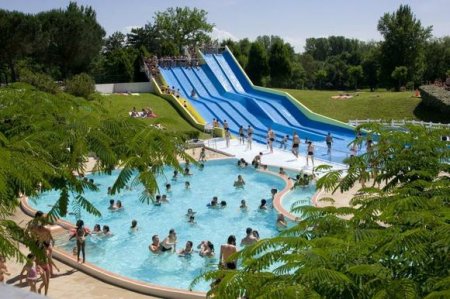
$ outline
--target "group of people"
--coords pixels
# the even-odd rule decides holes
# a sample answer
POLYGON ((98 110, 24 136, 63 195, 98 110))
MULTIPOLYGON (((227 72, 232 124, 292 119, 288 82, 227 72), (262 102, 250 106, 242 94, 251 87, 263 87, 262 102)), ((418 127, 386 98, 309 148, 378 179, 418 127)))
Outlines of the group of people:
POLYGON ((150 107, 142 108, 142 110, 137 112, 136 107, 133 107, 130 113, 130 116, 134 118, 156 118, 157 116, 150 107))
MULTIPOLYGON (((204 240, 199 243, 196 248, 198 250, 194 250, 194 245, 192 241, 186 241, 184 248, 177 251, 176 247, 178 238, 175 229, 170 229, 168 235, 161 241, 158 235, 152 235, 152 242, 148 247, 151 252, 155 254, 159 254, 165 252, 177 253, 180 256, 186 257, 190 256, 194 253, 198 253, 202 257, 208 257, 210 258, 215 256, 215 246, 210 240, 204 240)), ((237 247, 236 238, 234 235, 230 235, 228 238, 226 243, 221 245, 220 250, 219 263, 219 267, 225 269, 237 269, 237 260, 230 260, 231 256, 238 251, 237 247)), ((250 227, 246 229, 246 236, 240 241, 240 246, 244 247, 256 243, 260 238, 258 231, 254 230, 250 227)))
MULTIPOLYGON (((42 211, 37 211, 27 230, 29 230, 31 237, 34 239, 36 247, 42 252, 36 255, 30 252, 27 256, 27 261, 20 273, 20 283, 25 278, 31 290, 29 291, 41 293, 43 289, 46 296, 49 290, 50 278, 54 276, 54 270, 59 271, 59 269, 52 259, 54 240, 50 230, 45 225, 47 222, 42 211), (39 278, 41 282, 38 288, 39 278)), ((10 275, 6 266, 6 261, 4 257, 0 257, 0 282, 4 280, 4 275, 10 275)))
POLYGON ((174 86, 170 87, 171 86, 163 86, 165 85, 161 86, 161 91, 163 94, 172 95, 176 97, 176 98, 180 98, 181 95, 180 90, 178 87, 177 90, 174 86))

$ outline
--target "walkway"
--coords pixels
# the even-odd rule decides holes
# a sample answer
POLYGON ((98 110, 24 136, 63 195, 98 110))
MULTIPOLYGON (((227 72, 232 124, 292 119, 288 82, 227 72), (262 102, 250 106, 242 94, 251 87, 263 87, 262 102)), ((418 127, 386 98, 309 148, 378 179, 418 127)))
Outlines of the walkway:
MULTIPOLYGON (((233 156, 239 159, 243 158, 250 164, 253 158, 261 152, 263 153, 261 160, 263 165, 274 166, 280 166, 286 169, 302 170, 312 172, 311 161, 309 166, 306 165, 306 144, 301 144, 299 158, 296 158, 291 152, 289 147, 286 151, 278 148, 279 147, 274 147, 274 152, 271 154, 266 145, 253 142, 251 150, 247 149, 247 142, 245 145, 239 144, 239 140, 233 138, 228 149, 224 140, 220 139, 213 140, 205 141, 205 145, 233 156)), ((327 161, 328 155, 325 156, 319 156, 315 157, 315 166, 326 164, 332 166, 336 169, 346 168, 344 164, 340 164, 327 161)), ((199 152, 193 157, 198 159, 199 152)))

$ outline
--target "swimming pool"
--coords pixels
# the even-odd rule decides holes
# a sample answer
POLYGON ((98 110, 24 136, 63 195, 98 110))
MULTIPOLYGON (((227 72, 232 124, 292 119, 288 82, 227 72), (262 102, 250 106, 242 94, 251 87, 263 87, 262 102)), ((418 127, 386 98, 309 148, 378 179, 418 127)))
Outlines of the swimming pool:
POLYGON ((288 193, 281 199, 281 203, 284 209, 285 209, 294 215, 301 218, 303 216, 298 212, 294 213, 291 211, 294 205, 297 206, 312 205, 311 199, 316 192, 315 184, 311 183, 306 187, 298 187, 288 193))
MULTIPOLYGON (((168 168, 164 171, 164 175, 158 177, 158 182, 163 194, 164 186, 168 181, 172 186, 172 192, 168 194, 170 203, 157 206, 141 203, 138 199, 143 187, 136 187, 113 197, 117 200, 121 200, 125 208, 120 211, 112 212, 108 210, 109 198, 105 190, 113 183, 117 170, 112 176, 102 175, 90 175, 100 187, 100 192, 87 192, 86 197, 101 211, 102 216, 98 218, 84 212, 80 215, 87 227, 92 229, 94 224, 109 225, 114 236, 107 238, 94 236, 88 237, 86 249, 86 260, 109 271, 132 278, 164 286, 187 289, 194 278, 203 271, 217 267, 220 247, 231 233, 237 236, 238 244, 245 235, 245 228, 251 227, 259 231, 261 238, 276 236, 277 232, 275 227, 276 211, 270 208, 267 212, 258 212, 258 206, 262 198, 270 199, 270 190, 274 188, 281 190, 285 185, 284 181, 278 177, 269 174, 257 172, 253 168, 239 169, 234 159, 207 161, 204 170, 191 167, 192 176, 181 177, 176 181, 171 181, 172 170, 168 168), (177 250, 183 248, 187 240, 192 240, 195 247, 203 240, 209 240, 214 244, 216 251, 215 258, 207 259, 195 254, 188 258, 169 253, 157 255, 150 253, 148 249, 152 235, 158 234, 161 240, 166 237, 171 227, 176 230, 178 237, 177 250), (227 207, 223 209, 209 209, 205 205, 212 200, 212 196, 218 196, 219 200, 227 200, 227 207), (188 224, 185 215, 189 207, 196 211, 196 225, 188 224), (245 189, 234 189, 233 183, 239 173, 247 183, 245 189), (248 212, 241 212, 239 207, 241 199, 246 199, 249 208, 248 212), (137 219, 139 230, 132 233, 129 229, 132 219, 137 219), (184 181, 189 181, 191 186, 189 190, 184 189, 184 181)), ((47 212, 59 195, 55 192, 49 192, 29 202, 33 208, 47 212)), ((67 238, 57 238, 57 245, 71 252, 75 244, 67 238)), ((207 291, 210 285, 206 282, 202 282, 194 290, 207 291)), ((75 224, 76 218, 73 214, 64 218, 75 224)))

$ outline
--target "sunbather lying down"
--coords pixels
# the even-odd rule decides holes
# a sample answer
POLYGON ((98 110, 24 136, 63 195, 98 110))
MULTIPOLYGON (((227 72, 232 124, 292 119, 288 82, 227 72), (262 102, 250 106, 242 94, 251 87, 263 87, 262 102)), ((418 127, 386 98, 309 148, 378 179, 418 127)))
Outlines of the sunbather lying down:
POLYGON ((150 126, 155 128, 157 129, 164 130, 166 129, 162 124, 158 123, 154 124, 151 124, 150 126))

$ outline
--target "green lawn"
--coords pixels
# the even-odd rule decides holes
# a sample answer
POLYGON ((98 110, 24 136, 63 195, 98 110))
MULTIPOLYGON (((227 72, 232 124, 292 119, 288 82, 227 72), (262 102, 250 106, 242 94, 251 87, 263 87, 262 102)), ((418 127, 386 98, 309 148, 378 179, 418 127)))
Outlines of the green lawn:
MULTIPOLYGON (((181 132, 198 131, 178 114, 176 110, 164 99, 153 94, 148 93, 144 93, 137 96, 116 94, 107 96, 104 96, 104 107, 109 110, 112 114, 119 115, 127 115, 135 106, 137 111, 141 111, 144 108, 149 107, 159 116, 156 118, 143 118, 142 120, 150 124, 160 123, 169 130, 181 132)), ((202 132, 200 138, 205 137, 202 132)))
POLYGON ((351 119, 384 119, 388 120, 393 119, 412 119, 439 122, 450 122, 450 116, 427 108, 420 104, 421 99, 413 97, 413 92, 396 92, 378 91, 374 92, 366 91, 356 92, 349 93, 355 96, 350 99, 332 99, 331 97, 344 93, 337 91, 320 91, 302 90, 282 89, 289 93, 314 112, 346 122, 351 119))

